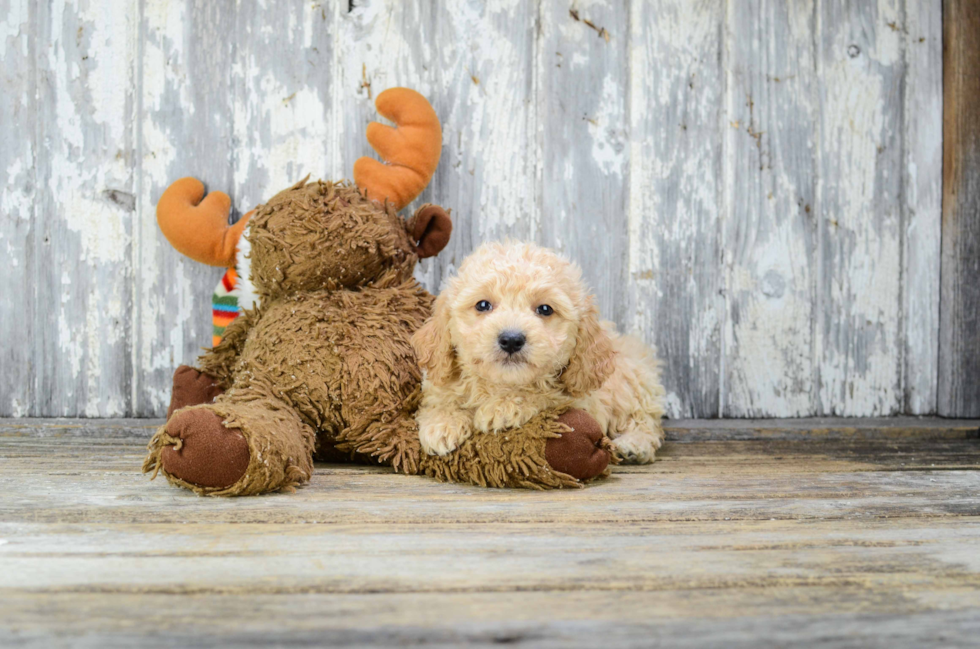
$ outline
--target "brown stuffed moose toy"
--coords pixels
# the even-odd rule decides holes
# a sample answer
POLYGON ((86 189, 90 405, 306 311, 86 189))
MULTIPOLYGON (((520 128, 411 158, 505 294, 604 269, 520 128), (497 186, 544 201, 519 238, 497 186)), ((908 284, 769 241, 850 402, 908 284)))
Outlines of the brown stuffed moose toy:
POLYGON ((168 418, 151 440, 143 472, 162 472, 171 483, 207 495, 250 495, 295 488, 311 479, 314 459, 350 459, 390 465, 398 472, 427 475, 442 480, 501 487, 552 488, 575 486, 605 473, 611 455, 597 423, 582 411, 546 412, 514 431, 471 439, 448 456, 430 456, 421 451, 414 415, 420 401, 421 372, 409 339, 430 314, 433 298, 412 276, 418 259, 435 255, 447 245, 452 227, 450 215, 439 206, 423 205, 406 221, 397 214, 429 184, 441 153, 441 126, 429 102, 415 91, 396 87, 377 96, 376 108, 396 125, 369 124, 366 139, 386 162, 361 157, 354 166, 354 182, 298 182, 229 226, 230 197, 218 191, 205 195, 203 184, 190 177, 175 182, 161 195, 156 212, 161 230, 178 251, 195 260, 215 266, 234 266, 256 296, 255 302, 228 325, 221 340, 199 358, 197 369, 185 366, 176 369, 168 418))

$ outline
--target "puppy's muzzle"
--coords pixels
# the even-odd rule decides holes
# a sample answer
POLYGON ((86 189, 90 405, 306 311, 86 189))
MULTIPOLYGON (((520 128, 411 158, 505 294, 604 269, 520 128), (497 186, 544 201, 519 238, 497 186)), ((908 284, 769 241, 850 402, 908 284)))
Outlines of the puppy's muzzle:
POLYGON ((509 355, 512 355, 522 350, 526 341, 526 337, 522 332, 511 330, 505 330, 498 335, 498 347, 509 355))

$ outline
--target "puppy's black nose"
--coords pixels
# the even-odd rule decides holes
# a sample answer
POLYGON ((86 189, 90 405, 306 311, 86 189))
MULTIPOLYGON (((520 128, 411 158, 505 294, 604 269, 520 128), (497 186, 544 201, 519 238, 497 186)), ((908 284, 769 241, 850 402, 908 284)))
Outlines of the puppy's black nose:
POLYGON ((526 341, 525 335, 517 331, 507 330, 500 333, 498 337, 498 344, 500 348, 508 354, 512 354, 516 353, 522 349, 526 341))

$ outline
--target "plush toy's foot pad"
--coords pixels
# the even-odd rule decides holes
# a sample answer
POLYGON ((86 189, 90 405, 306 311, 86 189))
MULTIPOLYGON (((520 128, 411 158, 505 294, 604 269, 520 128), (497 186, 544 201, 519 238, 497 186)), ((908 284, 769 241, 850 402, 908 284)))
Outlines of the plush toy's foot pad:
POLYGON ((545 459, 552 468, 583 481, 591 479, 603 473, 610 462, 610 454, 603 443, 603 434, 599 424, 584 410, 573 409, 561 415, 558 421, 573 429, 571 432, 563 433, 561 437, 548 439, 545 448, 545 459))
POLYGON ((160 458, 163 470, 167 473, 188 483, 207 488, 226 488, 236 483, 244 475, 249 464, 250 454, 247 441, 239 430, 224 428, 221 417, 210 410, 196 408, 176 413, 166 424, 166 433, 180 441, 163 449, 160 458))
POLYGON ((208 403, 212 403, 217 396, 221 395, 224 391, 217 383, 213 377, 203 373, 192 367, 183 364, 174 372, 171 402, 166 413, 168 421, 175 411, 184 407, 208 403))

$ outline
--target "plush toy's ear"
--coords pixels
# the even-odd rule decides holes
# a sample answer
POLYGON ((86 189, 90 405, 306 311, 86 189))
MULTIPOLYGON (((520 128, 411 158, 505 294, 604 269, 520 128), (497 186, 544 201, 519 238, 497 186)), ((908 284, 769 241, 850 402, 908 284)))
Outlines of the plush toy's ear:
POLYGON ((229 197, 222 192, 211 192, 205 198, 205 186, 193 177, 185 177, 171 184, 164 192, 157 205, 157 218, 160 229, 175 249, 195 261, 214 266, 233 267, 235 263, 236 249, 251 212, 232 226, 227 225, 231 202, 229 197))
POLYGON ((416 244, 416 252, 419 258, 425 258, 437 255, 449 242, 452 230, 452 223, 449 212, 437 205, 425 204, 419 208, 406 224, 407 229, 412 239, 416 244))
POLYGON ((426 377, 433 385, 444 387, 457 378, 458 372, 456 353, 451 341, 450 330, 450 301, 448 288, 436 299, 433 314, 419 330, 412 336, 411 340, 419 365, 426 373, 426 377))
POLYGON ((583 397, 596 390, 605 382, 614 369, 614 351, 609 336, 601 327, 598 317, 598 311, 591 297, 587 297, 588 304, 584 314, 580 321, 576 340, 576 344, 568 364, 564 369, 560 377, 564 385, 566 393, 575 398, 583 397))

